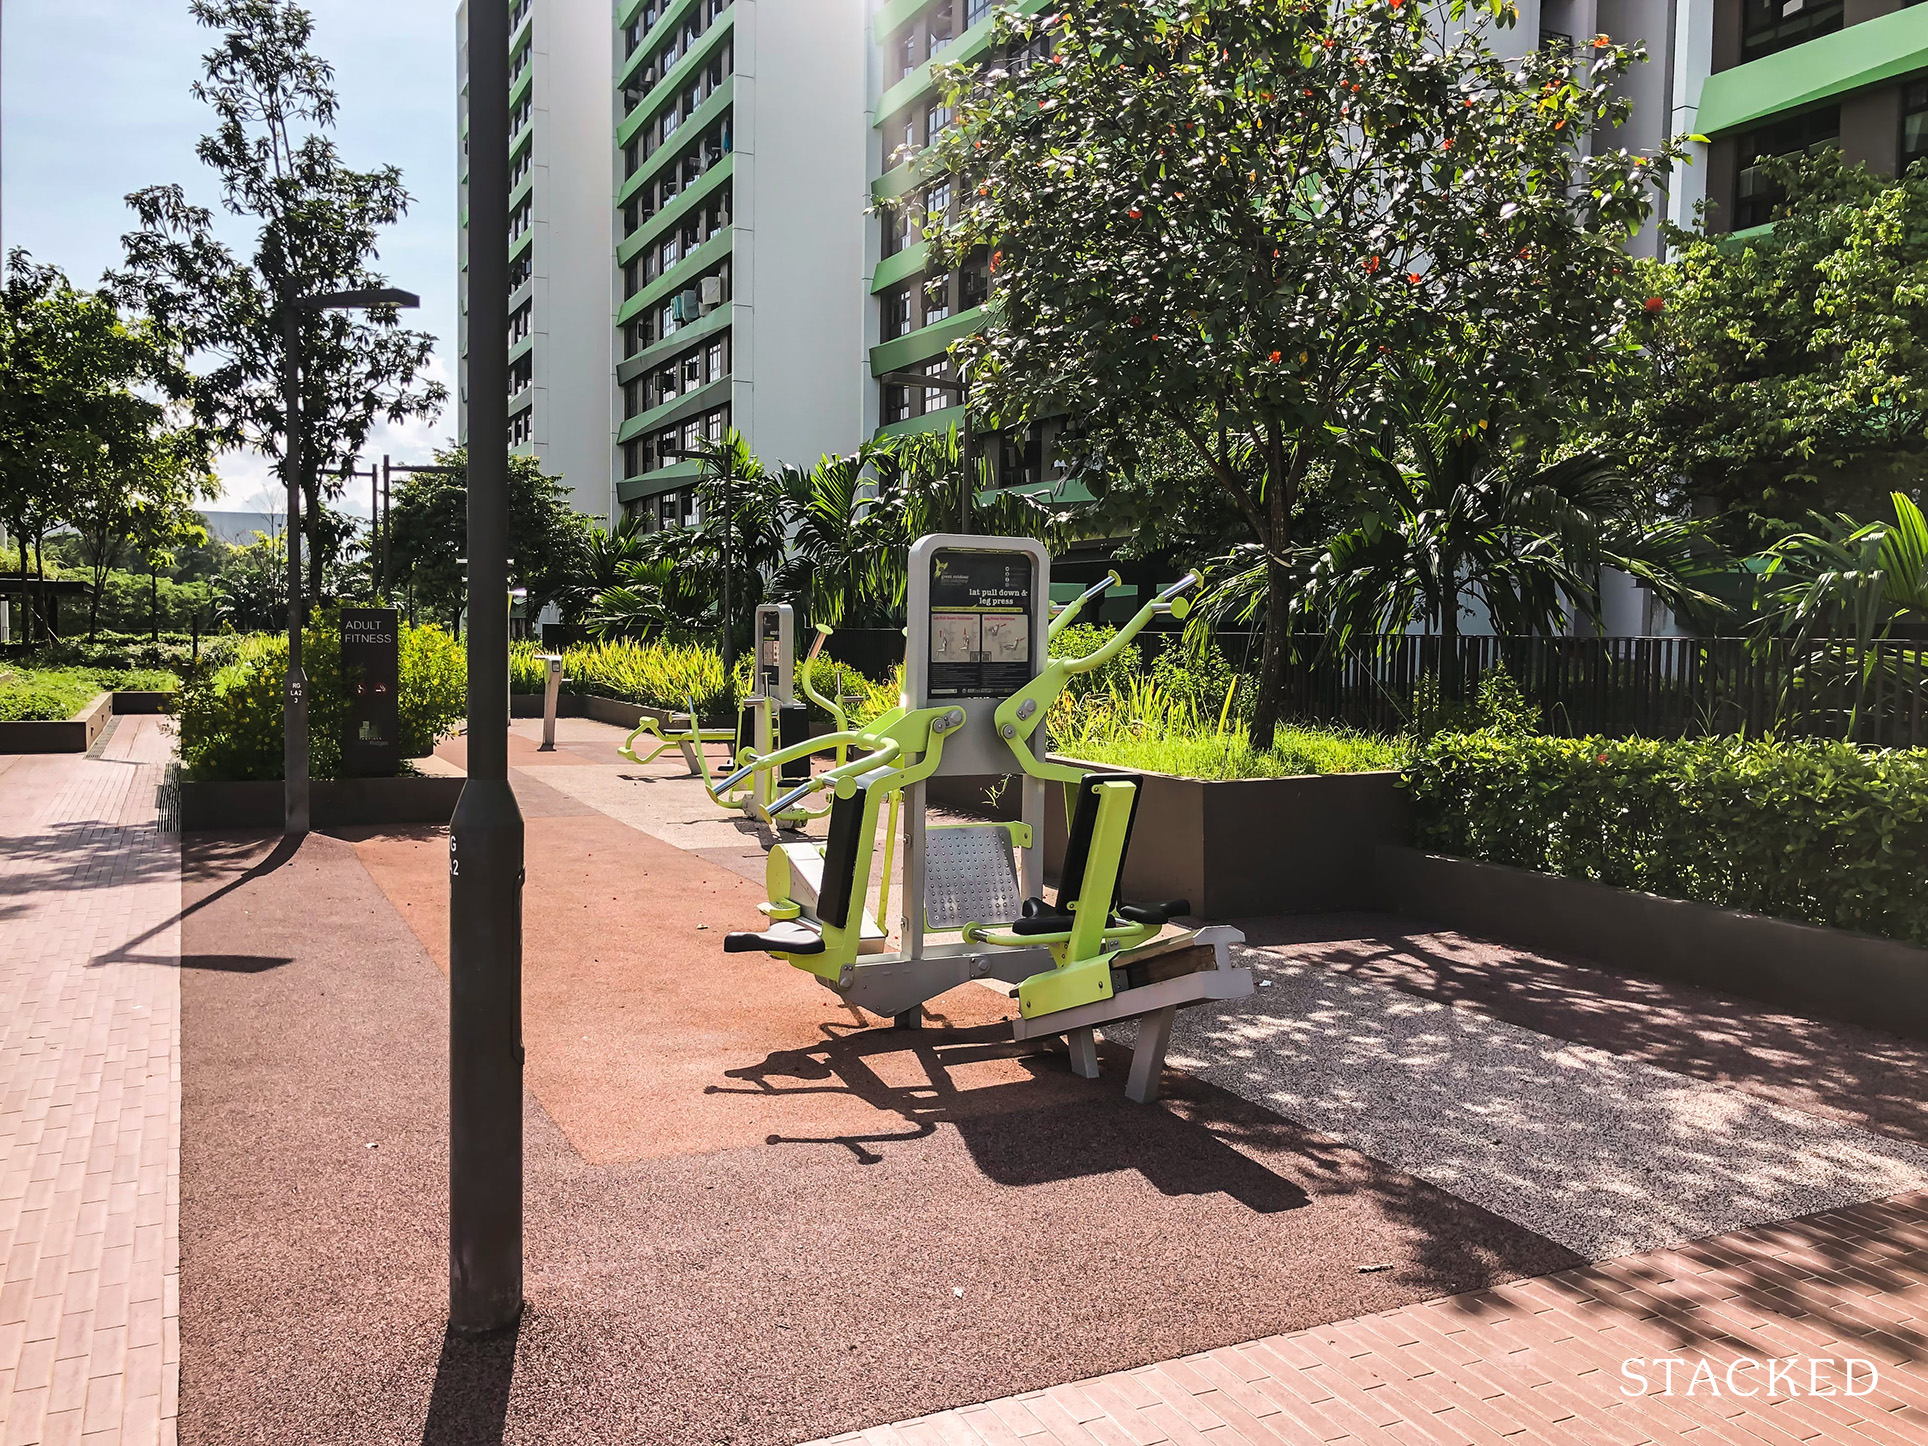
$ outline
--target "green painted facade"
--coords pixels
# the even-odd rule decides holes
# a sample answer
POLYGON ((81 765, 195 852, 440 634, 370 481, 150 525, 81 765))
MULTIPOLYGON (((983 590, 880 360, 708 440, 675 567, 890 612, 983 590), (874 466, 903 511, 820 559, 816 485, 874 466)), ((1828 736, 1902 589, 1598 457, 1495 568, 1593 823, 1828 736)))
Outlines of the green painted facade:
POLYGON ((1918 5, 1856 24, 1755 61, 1713 74, 1703 85, 1696 129, 1711 137, 1734 132, 1762 120, 1839 99, 1928 69, 1928 8, 1918 5))

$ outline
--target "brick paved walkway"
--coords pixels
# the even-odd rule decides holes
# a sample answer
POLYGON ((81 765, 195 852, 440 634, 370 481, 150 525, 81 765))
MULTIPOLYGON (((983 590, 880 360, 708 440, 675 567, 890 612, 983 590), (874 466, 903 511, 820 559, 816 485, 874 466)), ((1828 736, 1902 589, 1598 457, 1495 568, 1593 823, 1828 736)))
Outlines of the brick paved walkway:
POLYGON ((1928 1440, 1928 1193, 1917 1193, 1346 1321, 833 1438, 812 1446, 1067 1446, 1210 1442, 1217 1446, 1266 1446, 1317 1441, 1419 1446, 1506 1441, 1551 1446, 1689 1441, 1717 1446, 1785 1446, 1804 1441, 1913 1446, 1928 1440), (1848 1393, 1846 1358, 1859 1362, 1848 1393))
POLYGON ((0 757, 0 1261, 0 1445, 174 1441, 178 1393, 178 1217, 180 1136, 179 843, 157 806, 170 744, 156 718, 121 718, 95 756, 0 757))

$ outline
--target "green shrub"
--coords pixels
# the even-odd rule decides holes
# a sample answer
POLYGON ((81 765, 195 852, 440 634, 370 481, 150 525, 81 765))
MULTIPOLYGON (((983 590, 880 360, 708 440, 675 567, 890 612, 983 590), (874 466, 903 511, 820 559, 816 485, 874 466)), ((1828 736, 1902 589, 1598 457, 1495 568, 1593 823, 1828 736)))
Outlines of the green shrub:
MULTIPOLYGON (((284 769, 283 693, 287 668, 287 640, 274 635, 251 635, 231 645, 231 660, 186 682, 178 708, 181 758, 185 775, 194 780, 256 780, 281 778, 284 769)), ((462 649, 446 631, 433 625, 404 625, 400 628, 398 713, 402 756, 408 758, 427 756, 466 710, 466 673, 462 649)), ((337 777, 341 769, 340 731, 348 701, 341 668, 339 621, 335 613, 322 613, 303 633, 303 671, 308 682, 311 777, 337 777)))
POLYGON ((1843 743, 1726 738, 1680 741, 1523 736, 1486 732, 1439 735, 1423 746, 1408 771, 1419 840, 1426 849, 1769 915, 1875 933, 1928 945, 1928 750, 1864 751, 1843 743))
MULTIPOLYGON (((1075 675, 1069 679, 1066 691, 1068 696, 1077 697, 1125 690, 1142 672, 1142 657, 1138 642, 1134 640, 1124 647, 1117 656, 1093 672, 1075 675)), ((1048 651, 1051 657, 1077 658, 1092 654, 1116 636, 1117 628, 1108 625, 1073 623, 1051 639, 1048 651)))
POLYGON ((0 721, 69 719, 102 691, 175 691, 179 681, 173 673, 156 670, 91 667, 37 668, 0 666, 0 721))

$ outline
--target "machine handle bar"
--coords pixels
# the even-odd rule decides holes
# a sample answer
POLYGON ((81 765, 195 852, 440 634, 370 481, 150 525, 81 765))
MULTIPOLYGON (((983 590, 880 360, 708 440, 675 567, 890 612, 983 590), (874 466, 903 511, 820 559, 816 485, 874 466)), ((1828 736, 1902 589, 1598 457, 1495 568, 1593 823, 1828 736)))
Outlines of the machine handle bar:
POLYGON ((1055 637, 1058 632, 1072 622, 1089 601, 1103 596, 1111 587, 1123 583, 1118 571, 1112 570, 1102 579, 1063 607, 1050 622, 1047 635, 1055 637))
POLYGON ((874 752, 837 768, 813 777, 768 805, 767 814, 773 817, 786 811, 814 790, 834 785, 846 777, 857 776, 873 767, 881 766, 889 762, 901 752, 901 746, 892 739, 874 752))
POLYGON ((754 757, 716 784, 718 793, 730 790, 759 769, 778 766, 838 745, 864 741, 864 737, 859 731, 852 730, 810 738, 768 754, 754 757))
POLYGON ((1092 671, 1113 659, 1148 623, 1154 614, 1173 610, 1173 600, 1198 582, 1196 572, 1187 574, 1159 593, 1119 629, 1112 639, 1084 658, 1053 660, 1063 666, 1067 673, 1076 674, 1092 671))

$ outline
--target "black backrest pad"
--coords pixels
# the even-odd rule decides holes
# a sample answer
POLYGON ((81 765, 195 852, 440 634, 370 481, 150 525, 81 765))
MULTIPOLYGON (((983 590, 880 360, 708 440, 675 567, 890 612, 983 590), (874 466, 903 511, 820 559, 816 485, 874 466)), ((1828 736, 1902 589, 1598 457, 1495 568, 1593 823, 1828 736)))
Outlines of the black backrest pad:
POLYGON ((1059 902, 1062 907, 1080 900, 1099 801, 1098 784, 1106 782, 1127 781, 1136 785, 1126 827, 1117 879, 1108 908, 1116 905, 1122 884, 1124 860, 1128 856, 1132 828, 1143 789, 1142 776, 1116 773, 1087 773, 1080 781, 1060 877, 1059 902))
POLYGON ((823 864, 817 911, 820 921, 839 928, 847 927, 859 849, 867 843, 861 838, 867 791, 860 785, 850 797, 836 797, 833 803, 823 864))

